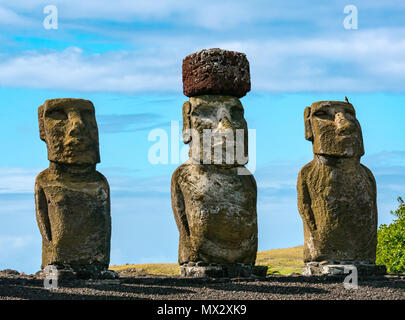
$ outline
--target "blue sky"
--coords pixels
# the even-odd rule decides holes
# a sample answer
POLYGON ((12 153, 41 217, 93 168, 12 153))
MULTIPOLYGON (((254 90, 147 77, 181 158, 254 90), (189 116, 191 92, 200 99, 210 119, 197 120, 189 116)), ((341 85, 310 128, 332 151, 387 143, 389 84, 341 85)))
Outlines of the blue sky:
POLYGON ((304 139, 303 113, 304 107, 318 100, 343 100, 347 95, 355 107, 363 130, 366 154, 361 161, 374 172, 378 186, 379 223, 391 223, 392 217, 388 212, 397 207, 396 196, 405 196, 405 137, 403 126, 405 115, 405 24, 403 20, 405 4, 398 1, 235 1, 185 1, 181 0, 153 1, 36 1, 0 1, 0 131, 2 153, 0 159, 0 269, 11 268, 30 273, 39 270, 41 255, 41 239, 35 220, 33 187, 36 175, 48 166, 45 144, 39 139, 37 123, 37 107, 47 99, 69 97, 90 99, 95 104, 100 134, 101 162, 98 168, 109 180, 112 192, 112 217, 113 225, 111 263, 177 262, 178 234, 170 205, 170 177, 178 164, 152 165, 148 160, 148 152, 154 142, 148 141, 149 132, 156 127, 166 130, 171 140, 170 121, 178 121, 181 128, 181 106, 187 98, 182 94, 181 63, 185 56, 201 49, 217 47, 246 53, 251 65, 252 91, 242 99, 249 128, 256 130, 256 179, 258 183, 259 250, 303 244, 302 222, 297 211, 295 184, 299 169, 313 158, 311 144, 304 139), (358 7, 358 30, 347 30, 343 27, 344 7, 350 3, 358 7), (58 30, 45 30, 42 24, 45 16, 42 8, 53 3, 58 9, 58 30))

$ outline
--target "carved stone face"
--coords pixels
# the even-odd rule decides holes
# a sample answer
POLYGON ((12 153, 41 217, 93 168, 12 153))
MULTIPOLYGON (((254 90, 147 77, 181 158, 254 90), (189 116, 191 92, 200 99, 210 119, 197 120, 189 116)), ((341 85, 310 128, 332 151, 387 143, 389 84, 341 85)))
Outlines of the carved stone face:
POLYGON ((92 165, 100 162, 99 149, 98 131, 93 104, 89 100, 75 99, 54 99, 46 101, 44 105, 40 106, 38 110, 39 119, 40 135, 41 139, 46 142, 48 151, 48 159, 51 161, 65 164, 82 165, 92 165))
POLYGON ((354 108, 350 103, 335 101, 321 101, 312 104, 311 107, 307 107, 304 114, 305 122, 305 131, 306 139, 313 142, 313 154, 342 157, 361 157, 364 153, 363 141, 361 128, 356 116, 354 108))
POLYGON ((192 159, 200 163, 210 164, 245 165, 248 161, 247 157, 248 151, 248 132, 246 120, 244 118, 244 109, 239 99, 233 96, 217 95, 201 95, 203 96, 193 97, 183 105, 183 138, 185 143, 190 143, 190 150, 189 154, 192 159))

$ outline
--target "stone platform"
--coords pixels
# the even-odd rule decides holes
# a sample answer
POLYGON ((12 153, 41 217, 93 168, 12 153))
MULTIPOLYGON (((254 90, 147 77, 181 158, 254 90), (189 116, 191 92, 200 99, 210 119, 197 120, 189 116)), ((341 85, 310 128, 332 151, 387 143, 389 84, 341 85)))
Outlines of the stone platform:
POLYGON ((367 262, 359 261, 325 261, 321 262, 307 262, 303 268, 303 276, 320 276, 324 275, 331 276, 344 276, 349 274, 356 270, 358 275, 363 277, 372 276, 381 276, 387 273, 386 267, 382 265, 371 264, 367 262))
POLYGON ((265 278, 267 273, 267 266, 255 266, 248 264, 210 264, 202 262, 190 262, 180 266, 180 275, 186 277, 196 277, 223 278, 243 278, 256 277, 265 278))
POLYGON ((75 280, 79 279, 86 280, 107 280, 118 279, 119 275, 115 271, 97 268, 88 268, 74 269, 70 267, 66 266, 61 267, 61 266, 52 265, 48 265, 45 269, 41 271, 45 277, 52 279, 52 278, 63 281, 66 280, 75 280))

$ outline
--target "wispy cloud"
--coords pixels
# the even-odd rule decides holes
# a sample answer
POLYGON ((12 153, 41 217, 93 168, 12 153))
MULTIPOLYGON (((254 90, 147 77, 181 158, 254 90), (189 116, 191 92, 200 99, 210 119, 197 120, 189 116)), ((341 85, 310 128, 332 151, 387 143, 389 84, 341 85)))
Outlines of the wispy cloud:
POLYGON ((20 28, 25 27, 23 28, 31 27, 35 25, 35 20, 29 17, 21 15, 14 11, 0 6, 0 26, 10 28, 10 27, 17 28, 15 27, 20 28))
MULTIPOLYGON (((141 21, 161 21, 193 26, 197 26, 209 29, 220 30, 237 26, 243 26, 249 23, 267 23, 283 21, 293 22, 302 21, 319 26, 325 26, 325 20, 338 16, 342 16, 344 7, 347 3, 337 0, 331 0, 326 3, 320 0, 313 0, 309 2, 303 2, 298 0, 284 1, 275 1, 253 0, 248 2, 241 0, 224 0, 220 2, 213 0, 206 0, 203 6, 192 1, 182 0, 162 0, 158 1, 142 0, 133 1, 129 0, 117 0, 113 2, 105 0, 89 0, 85 1, 75 0, 68 1, 54 0, 51 3, 57 6, 64 20, 75 20, 96 19, 118 22, 141 21)), ((50 3, 46 0, 27 0, 13 1, 1 0, 0 5, 9 10, 21 12, 26 16, 42 16, 43 7, 50 3)), ((395 13, 405 8, 404 4, 394 0, 389 0, 382 2, 372 2, 365 0, 356 0, 355 4, 364 15, 372 14, 377 11, 395 13)))
POLYGON ((21 25, 24 39, 34 38, 32 50, 9 53, 3 52, 0 64, 0 85, 7 86, 46 89, 58 89, 91 92, 110 92, 131 93, 145 91, 181 91, 181 62, 186 55, 204 48, 218 47, 245 52, 250 60, 253 90, 280 92, 314 91, 319 92, 366 92, 379 91, 404 92, 405 70, 403 55, 405 48, 405 31, 400 14, 405 6, 395 1, 385 1, 379 4, 362 1, 356 1, 361 17, 359 30, 345 31, 342 24, 344 17, 342 1, 312 1, 310 5, 301 1, 271 1, 255 0, 251 2, 231 0, 221 1, 208 0, 201 6, 192 1, 178 0, 152 1, 147 0, 87 1, 72 0, 68 2, 57 0, 53 2, 58 8, 61 27, 53 33, 45 33, 42 27, 43 7, 50 3, 40 0, 0 1, 0 25, 21 25), (58 41, 58 50, 40 50, 35 46, 43 40, 58 41), (128 45, 129 50, 117 50, 116 43, 128 45), (32 19, 36 19, 37 28, 28 28, 25 22, 32 23, 32 19), (99 44, 105 47, 100 54, 96 48, 99 44))
POLYGON ((28 194, 33 193, 35 181, 36 176, 43 170, 41 169, 31 169, 11 167, 0 167, 0 194, 28 194))
POLYGON ((159 55, 154 56, 145 52, 111 52, 103 54, 84 55, 80 48, 72 47, 61 52, 57 51, 49 51, 45 52, 35 51, 25 52, 18 56, 12 55, 0 63, 0 84, 6 86, 21 86, 30 88, 53 89, 61 89, 78 91, 107 92, 132 92, 156 90, 167 90, 174 89, 176 83, 180 83, 180 75, 172 70, 174 59, 163 59, 159 55))
POLYGON ((101 115, 98 116, 100 130, 104 133, 132 132, 140 131, 149 130, 159 127, 170 125, 170 121, 162 121, 163 117, 157 114, 149 113, 142 113, 138 114, 123 114, 101 115))
MULTIPOLYGON (((48 50, 27 51, 11 55, 3 55, 3 59, 0 63, 0 85, 7 86, 48 89, 59 89, 92 92, 122 92, 120 93, 182 91, 181 72, 181 65, 183 57, 196 48, 217 47, 245 52, 250 60, 253 90, 276 92, 298 92, 302 91, 329 92, 370 92, 377 91, 404 92, 405 66, 402 55, 405 50, 405 29, 388 30, 383 29, 372 31, 368 30, 332 37, 323 36, 308 38, 259 38, 243 41, 213 41, 180 43, 178 39, 173 39, 177 48, 169 47, 152 48, 129 51, 115 51, 93 54, 87 54, 79 47, 71 47, 62 51, 48 50)), ((171 43, 166 38, 165 43, 171 43)))
MULTIPOLYGON (((393 150, 395 151, 384 151, 365 157, 367 164, 372 166, 379 167, 387 167, 404 166, 405 168, 405 151, 393 150)), ((405 170, 403 172, 405 175, 405 170)))
POLYGON ((8 251, 12 249, 21 249, 26 247, 30 245, 33 237, 29 236, 0 236, 0 252, 4 251, 8 251))

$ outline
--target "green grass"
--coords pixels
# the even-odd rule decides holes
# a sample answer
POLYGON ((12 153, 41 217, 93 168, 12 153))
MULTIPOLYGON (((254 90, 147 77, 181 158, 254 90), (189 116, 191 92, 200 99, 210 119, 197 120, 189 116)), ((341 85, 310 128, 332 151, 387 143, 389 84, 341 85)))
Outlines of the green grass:
MULTIPOLYGON (((268 274, 278 274, 287 275, 293 273, 301 273, 303 264, 303 247, 301 246, 283 249, 275 249, 266 251, 258 252, 257 256, 256 265, 265 265, 269 266, 268 274)), ((136 264, 116 265, 110 266, 110 269, 116 271, 122 271, 130 269, 135 269, 140 272, 155 275, 179 275, 180 269, 177 263, 168 263, 164 264, 136 264)))
POLYGON ((130 269, 134 269, 139 272, 143 272, 148 274, 157 275, 179 275, 180 271, 180 266, 176 263, 168 263, 164 264, 132 264, 118 265, 114 265, 109 267, 110 270, 118 271, 122 271, 130 269))
POLYGON ((303 258, 303 246, 298 246, 296 247, 289 248, 283 249, 275 249, 266 251, 258 252, 256 261, 256 265, 266 265, 269 267, 268 274, 277 274, 288 275, 292 273, 302 274, 302 266, 304 265, 303 258))

